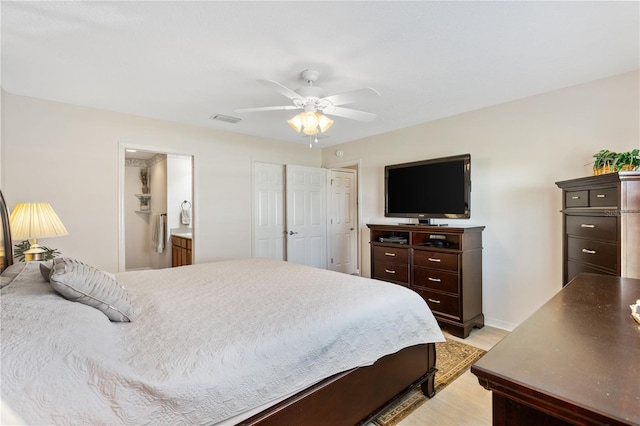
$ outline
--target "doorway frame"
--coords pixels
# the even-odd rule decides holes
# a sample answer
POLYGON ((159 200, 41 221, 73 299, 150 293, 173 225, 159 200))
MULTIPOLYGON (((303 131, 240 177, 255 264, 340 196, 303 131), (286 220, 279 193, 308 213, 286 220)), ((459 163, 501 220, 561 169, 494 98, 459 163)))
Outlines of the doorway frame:
MULTIPOLYGON (((328 171, 349 168, 355 169, 357 174, 356 187, 356 206, 357 210, 356 219, 356 233, 355 237, 356 241, 356 263, 356 274, 362 276, 362 258, 361 225, 363 224, 362 209, 362 205, 361 201, 362 197, 362 176, 361 172, 362 168, 362 162, 361 158, 356 160, 349 160, 340 162, 330 163, 322 166, 328 170, 328 171)), ((328 240, 332 237, 328 234, 327 241, 327 249, 329 252, 329 248, 332 241, 328 240)), ((327 205, 327 209, 329 209, 329 205, 327 205)))
POLYGON ((125 220, 124 201, 125 171, 125 165, 126 149, 133 149, 158 153, 185 156, 190 156, 192 159, 192 194, 193 198, 192 223, 192 233, 193 237, 192 250, 192 264, 197 263, 197 256, 200 238, 198 238, 197 233, 199 218, 198 209, 200 204, 199 199, 196 170, 199 168, 197 156, 193 152, 154 145, 148 145, 137 143, 124 141, 120 141, 118 145, 118 272, 124 272, 126 268, 125 220))

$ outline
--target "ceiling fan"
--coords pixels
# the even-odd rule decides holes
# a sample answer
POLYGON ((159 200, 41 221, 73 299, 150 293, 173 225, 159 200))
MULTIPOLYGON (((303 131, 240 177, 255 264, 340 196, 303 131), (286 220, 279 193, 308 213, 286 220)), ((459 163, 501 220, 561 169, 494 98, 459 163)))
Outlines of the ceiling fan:
POLYGON ((292 110, 301 109, 304 111, 287 121, 289 125, 295 130, 311 136, 327 130, 334 122, 325 115, 336 116, 366 122, 375 120, 376 114, 343 107, 341 105, 365 101, 381 96, 378 91, 369 87, 328 96, 322 88, 313 85, 319 78, 319 71, 308 69, 301 72, 300 76, 308 85, 292 90, 273 80, 256 80, 260 83, 275 90, 293 101, 293 105, 262 107, 239 109, 235 111, 240 113, 249 112, 256 112, 280 110, 292 110))

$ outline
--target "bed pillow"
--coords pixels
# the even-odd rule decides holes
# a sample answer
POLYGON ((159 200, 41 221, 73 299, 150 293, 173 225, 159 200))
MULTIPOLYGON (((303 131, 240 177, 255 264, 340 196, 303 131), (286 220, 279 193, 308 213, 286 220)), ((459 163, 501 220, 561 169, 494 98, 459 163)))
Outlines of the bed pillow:
MULTIPOLYGON (((53 262, 51 261, 44 261, 46 262, 41 262, 39 266, 40 267, 40 271, 44 279, 48 282, 50 281, 50 276, 53 264, 53 262)), ((103 273, 115 280, 115 275, 111 273, 105 272, 103 270, 103 273)))
POLYGON ((132 320, 133 311, 129 295, 121 284, 117 283, 114 276, 76 260, 68 258, 54 258, 50 279, 50 283, 55 290, 67 299, 85 304, 102 311, 111 321, 128 322, 132 320))

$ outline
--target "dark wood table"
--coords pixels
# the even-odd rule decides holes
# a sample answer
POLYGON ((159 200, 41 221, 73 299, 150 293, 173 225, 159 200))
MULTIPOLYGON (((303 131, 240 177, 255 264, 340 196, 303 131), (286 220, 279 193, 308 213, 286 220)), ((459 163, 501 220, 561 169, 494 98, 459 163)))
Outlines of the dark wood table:
POLYGON ((580 274, 536 312, 494 347, 471 368, 482 386, 493 392, 493 425, 564 425, 569 424, 592 425, 640 425, 640 325, 631 318, 630 305, 640 298, 640 280, 593 274, 580 274))

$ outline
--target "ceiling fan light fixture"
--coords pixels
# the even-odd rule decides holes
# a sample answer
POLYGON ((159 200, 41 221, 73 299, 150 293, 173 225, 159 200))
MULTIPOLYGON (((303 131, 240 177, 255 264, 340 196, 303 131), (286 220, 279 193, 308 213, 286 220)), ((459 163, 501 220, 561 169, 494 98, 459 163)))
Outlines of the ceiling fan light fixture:
POLYGON ((316 114, 316 112, 308 111, 303 113, 302 112, 303 118, 303 123, 305 130, 306 130, 319 127, 318 126, 318 118, 316 114))
POLYGON ((293 129, 297 132, 300 132, 302 128, 303 124, 302 115, 305 113, 300 113, 293 117, 289 120, 287 122, 290 126, 293 129))
POLYGON ((324 132, 330 128, 333 125, 334 121, 323 114, 319 112, 305 111, 298 114, 286 122, 297 132, 302 132, 307 135, 315 135, 319 132, 324 132))
POLYGON ((334 120, 333 120, 326 116, 320 113, 316 113, 318 119, 318 123, 321 132, 325 132, 327 130, 334 124, 334 120))
POLYGON ((368 87, 327 96, 324 90, 314 84, 318 79, 320 73, 316 70, 306 69, 301 72, 300 77, 308 84, 293 90, 276 81, 270 80, 258 80, 258 82, 272 89, 291 100, 293 105, 270 106, 253 108, 236 109, 237 112, 247 112, 272 111, 302 109, 303 111, 286 121, 292 129, 299 133, 303 132, 307 136, 315 136, 320 132, 324 133, 335 124, 333 120, 324 114, 365 122, 369 122, 376 118, 376 114, 341 106, 366 101, 379 97, 380 93, 375 89, 368 87))

